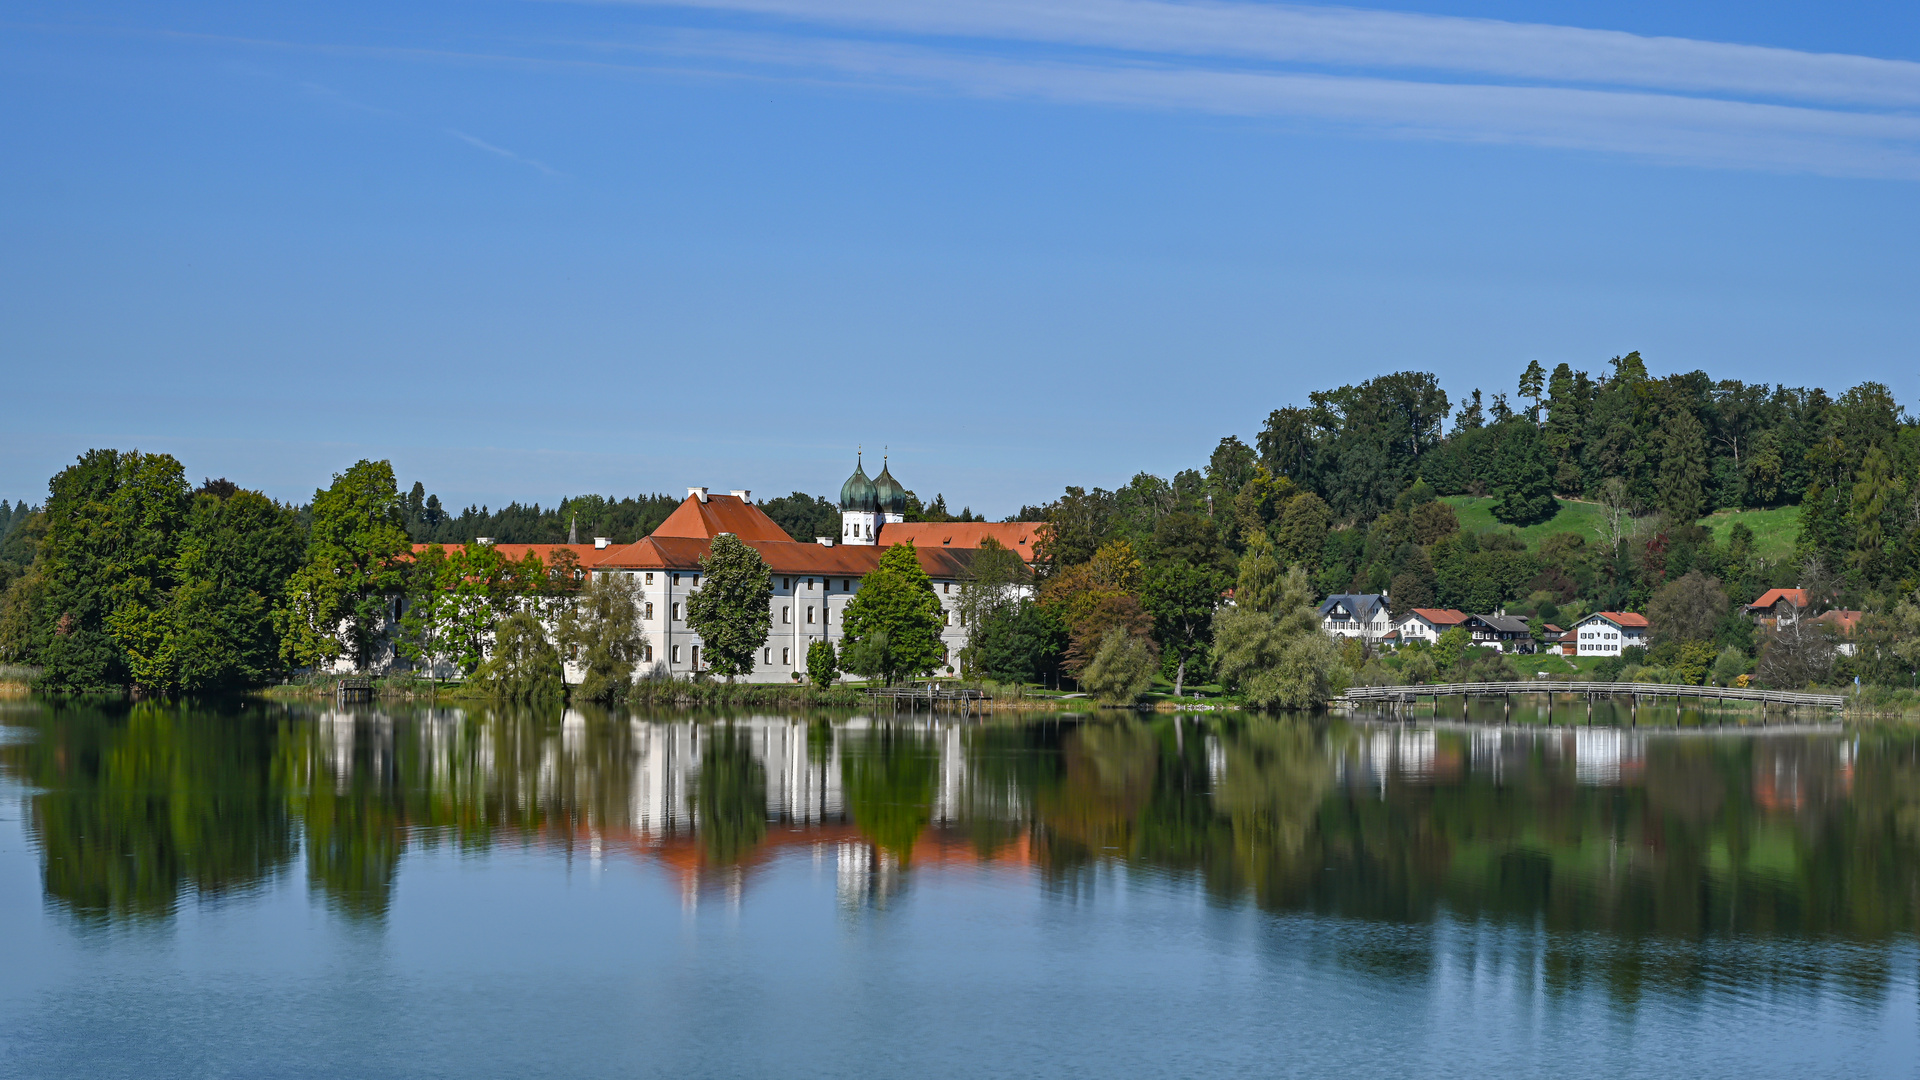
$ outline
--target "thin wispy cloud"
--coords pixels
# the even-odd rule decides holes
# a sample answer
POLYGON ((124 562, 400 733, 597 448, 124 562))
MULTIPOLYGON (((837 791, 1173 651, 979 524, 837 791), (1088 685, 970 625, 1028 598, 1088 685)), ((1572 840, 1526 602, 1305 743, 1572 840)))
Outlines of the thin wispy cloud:
POLYGON ((909 34, 1004 39, 1135 51, 1372 68, 1407 69, 1474 75, 1896 107, 1920 106, 1920 63, 1560 26, 1341 8, 1251 3, 1173 3, 1160 0, 607 0, 617 3, 739 12, 909 34))
POLYGON ((471 146, 490 154, 531 167, 549 176, 559 176, 564 174, 540 161, 498 146, 456 129, 446 128, 447 134, 471 146))
POLYGON ((733 68, 981 96, 1319 121, 1392 136, 1571 148, 1698 165, 1920 180, 1920 63, 1492 20, 1254 3, 1174 3, 1144 0, 610 0, 625 7, 741 14, 762 23, 757 33, 652 29, 637 50, 706 58, 733 68))

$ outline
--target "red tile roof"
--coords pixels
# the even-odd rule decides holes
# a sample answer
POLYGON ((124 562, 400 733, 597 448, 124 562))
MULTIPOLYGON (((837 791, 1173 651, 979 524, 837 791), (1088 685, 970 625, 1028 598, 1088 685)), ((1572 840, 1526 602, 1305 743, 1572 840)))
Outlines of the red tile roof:
POLYGON ((1842 637, 1852 637, 1863 614, 1861 611, 1836 609, 1823 613, 1816 617, 1814 621, 1831 625, 1842 637))
POLYGON ((1810 602, 1804 589, 1796 588, 1789 589, 1777 588, 1769 590, 1753 603, 1747 606, 1748 611, 1771 609, 1778 601, 1785 599, 1789 601, 1797 608, 1806 608, 1810 602))
POLYGON ((748 542, 794 543, 780 526, 750 501, 731 495, 707 494, 704 500, 691 494, 651 535, 655 537, 674 537, 710 540, 722 533, 731 533, 748 542))
POLYGON ((1468 617, 1465 613, 1452 609, 1441 609, 1418 608, 1410 610, 1410 614, 1417 615, 1434 625, 1456 625, 1465 621, 1468 617))
POLYGON ((1646 628, 1649 624, 1645 616, 1635 613, 1602 611, 1593 613, 1590 617, 1597 616, 1608 620, 1618 626, 1625 628, 1646 628))
MULTIPOLYGON (((552 564, 555 553, 562 550, 571 550, 584 568, 612 549, 597 549, 591 544, 516 544, 498 543, 490 546, 509 561, 522 561, 528 552, 533 552, 545 563, 552 564)), ((441 547, 450 553, 464 550, 465 544, 442 544, 441 547)), ((412 545, 413 554, 418 555, 432 544, 417 543, 412 545)))
POLYGON ((891 523, 882 525, 878 540, 882 546, 905 542, 913 543, 918 548, 980 548, 989 536, 1007 549, 1020 553, 1029 563, 1035 559, 1034 550, 1045 523, 1030 522, 974 523, 891 523))
MULTIPOLYGON (((826 545, 788 541, 777 542, 747 541, 748 545, 758 551, 774 574, 861 577, 875 569, 886 548, 863 545, 826 545)), ((710 545, 710 540, 680 537, 663 537, 656 534, 630 545, 611 550, 592 567, 596 570, 633 569, 697 570, 710 545)), ((962 580, 972 558, 972 550, 914 549, 923 571, 936 580, 962 580)))

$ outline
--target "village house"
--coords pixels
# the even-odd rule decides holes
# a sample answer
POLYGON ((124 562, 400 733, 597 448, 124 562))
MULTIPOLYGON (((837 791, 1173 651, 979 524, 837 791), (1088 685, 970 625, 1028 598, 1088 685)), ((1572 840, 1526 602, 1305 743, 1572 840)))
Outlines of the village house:
POLYGON ((1518 616, 1509 616, 1502 612, 1490 615, 1469 615, 1463 623, 1475 645, 1497 648, 1504 652, 1531 653, 1534 649, 1527 618, 1518 616))
POLYGON ((1402 617, 1397 626, 1399 642, 1422 641, 1432 645, 1447 630, 1464 623, 1468 617, 1465 613, 1452 609, 1414 608, 1402 617))
MULTIPOLYGON (((1809 594, 1802 588, 1776 588, 1769 590, 1754 602, 1745 606, 1744 610, 1760 626, 1770 630, 1788 629, 1798 624, 1811 604, 1809 594)), ((1812 621, 1830 630, 1838 640, 1836 648, 1843 655, 1853 656, 1855 649, 1852 639, 1862 614, 1859 610, 1832 609, 1813 616, 1812 621)))
POLYGON ((1386 596, 1382 594, 1335 594, 1328 597, 1319 605, 1318 612, 1322 620, 1323 632, 1335 638, 1359 638, 1369 643, 1385 641, 1395 628, 1390 613, 1386 596))
POLYGON ((1572 629, 1575 639, 1576 656, 1618 656, 1625 647, 1646 646, 1648 625, 1645 616, 1633 613, 1611 612, 1603 611, 1589 615, 1574 624, 1572 629))

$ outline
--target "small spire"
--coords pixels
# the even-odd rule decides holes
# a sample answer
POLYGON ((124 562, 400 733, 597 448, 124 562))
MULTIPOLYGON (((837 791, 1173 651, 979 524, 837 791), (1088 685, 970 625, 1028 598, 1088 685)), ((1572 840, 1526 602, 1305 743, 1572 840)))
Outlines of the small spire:
POLYGON ((577 544, 577 514, 574 514, 570 522, 568 541, 569 545, 577 544))

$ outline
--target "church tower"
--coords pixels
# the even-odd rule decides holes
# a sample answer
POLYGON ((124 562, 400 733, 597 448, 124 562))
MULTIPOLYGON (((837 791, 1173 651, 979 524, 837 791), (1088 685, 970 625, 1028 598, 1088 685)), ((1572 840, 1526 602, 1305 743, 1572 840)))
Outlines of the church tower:
MULTIPOLYGON (((882 524, 880 503, 875 483, 866 476, 863 465, 857 456, 856 470, 843 485, 840 496, 840 507, 843 525, 840 542, 846 544, 875 545, 882 524)), ((883 477, 887 476, 883 463, 883 477)))
POLYGON ((887 466, 886 458, 883 454, 883 470, 873 482, 878 508, 883 524, 898 524, 904 522, 907 492, 892 476, 887 466))

